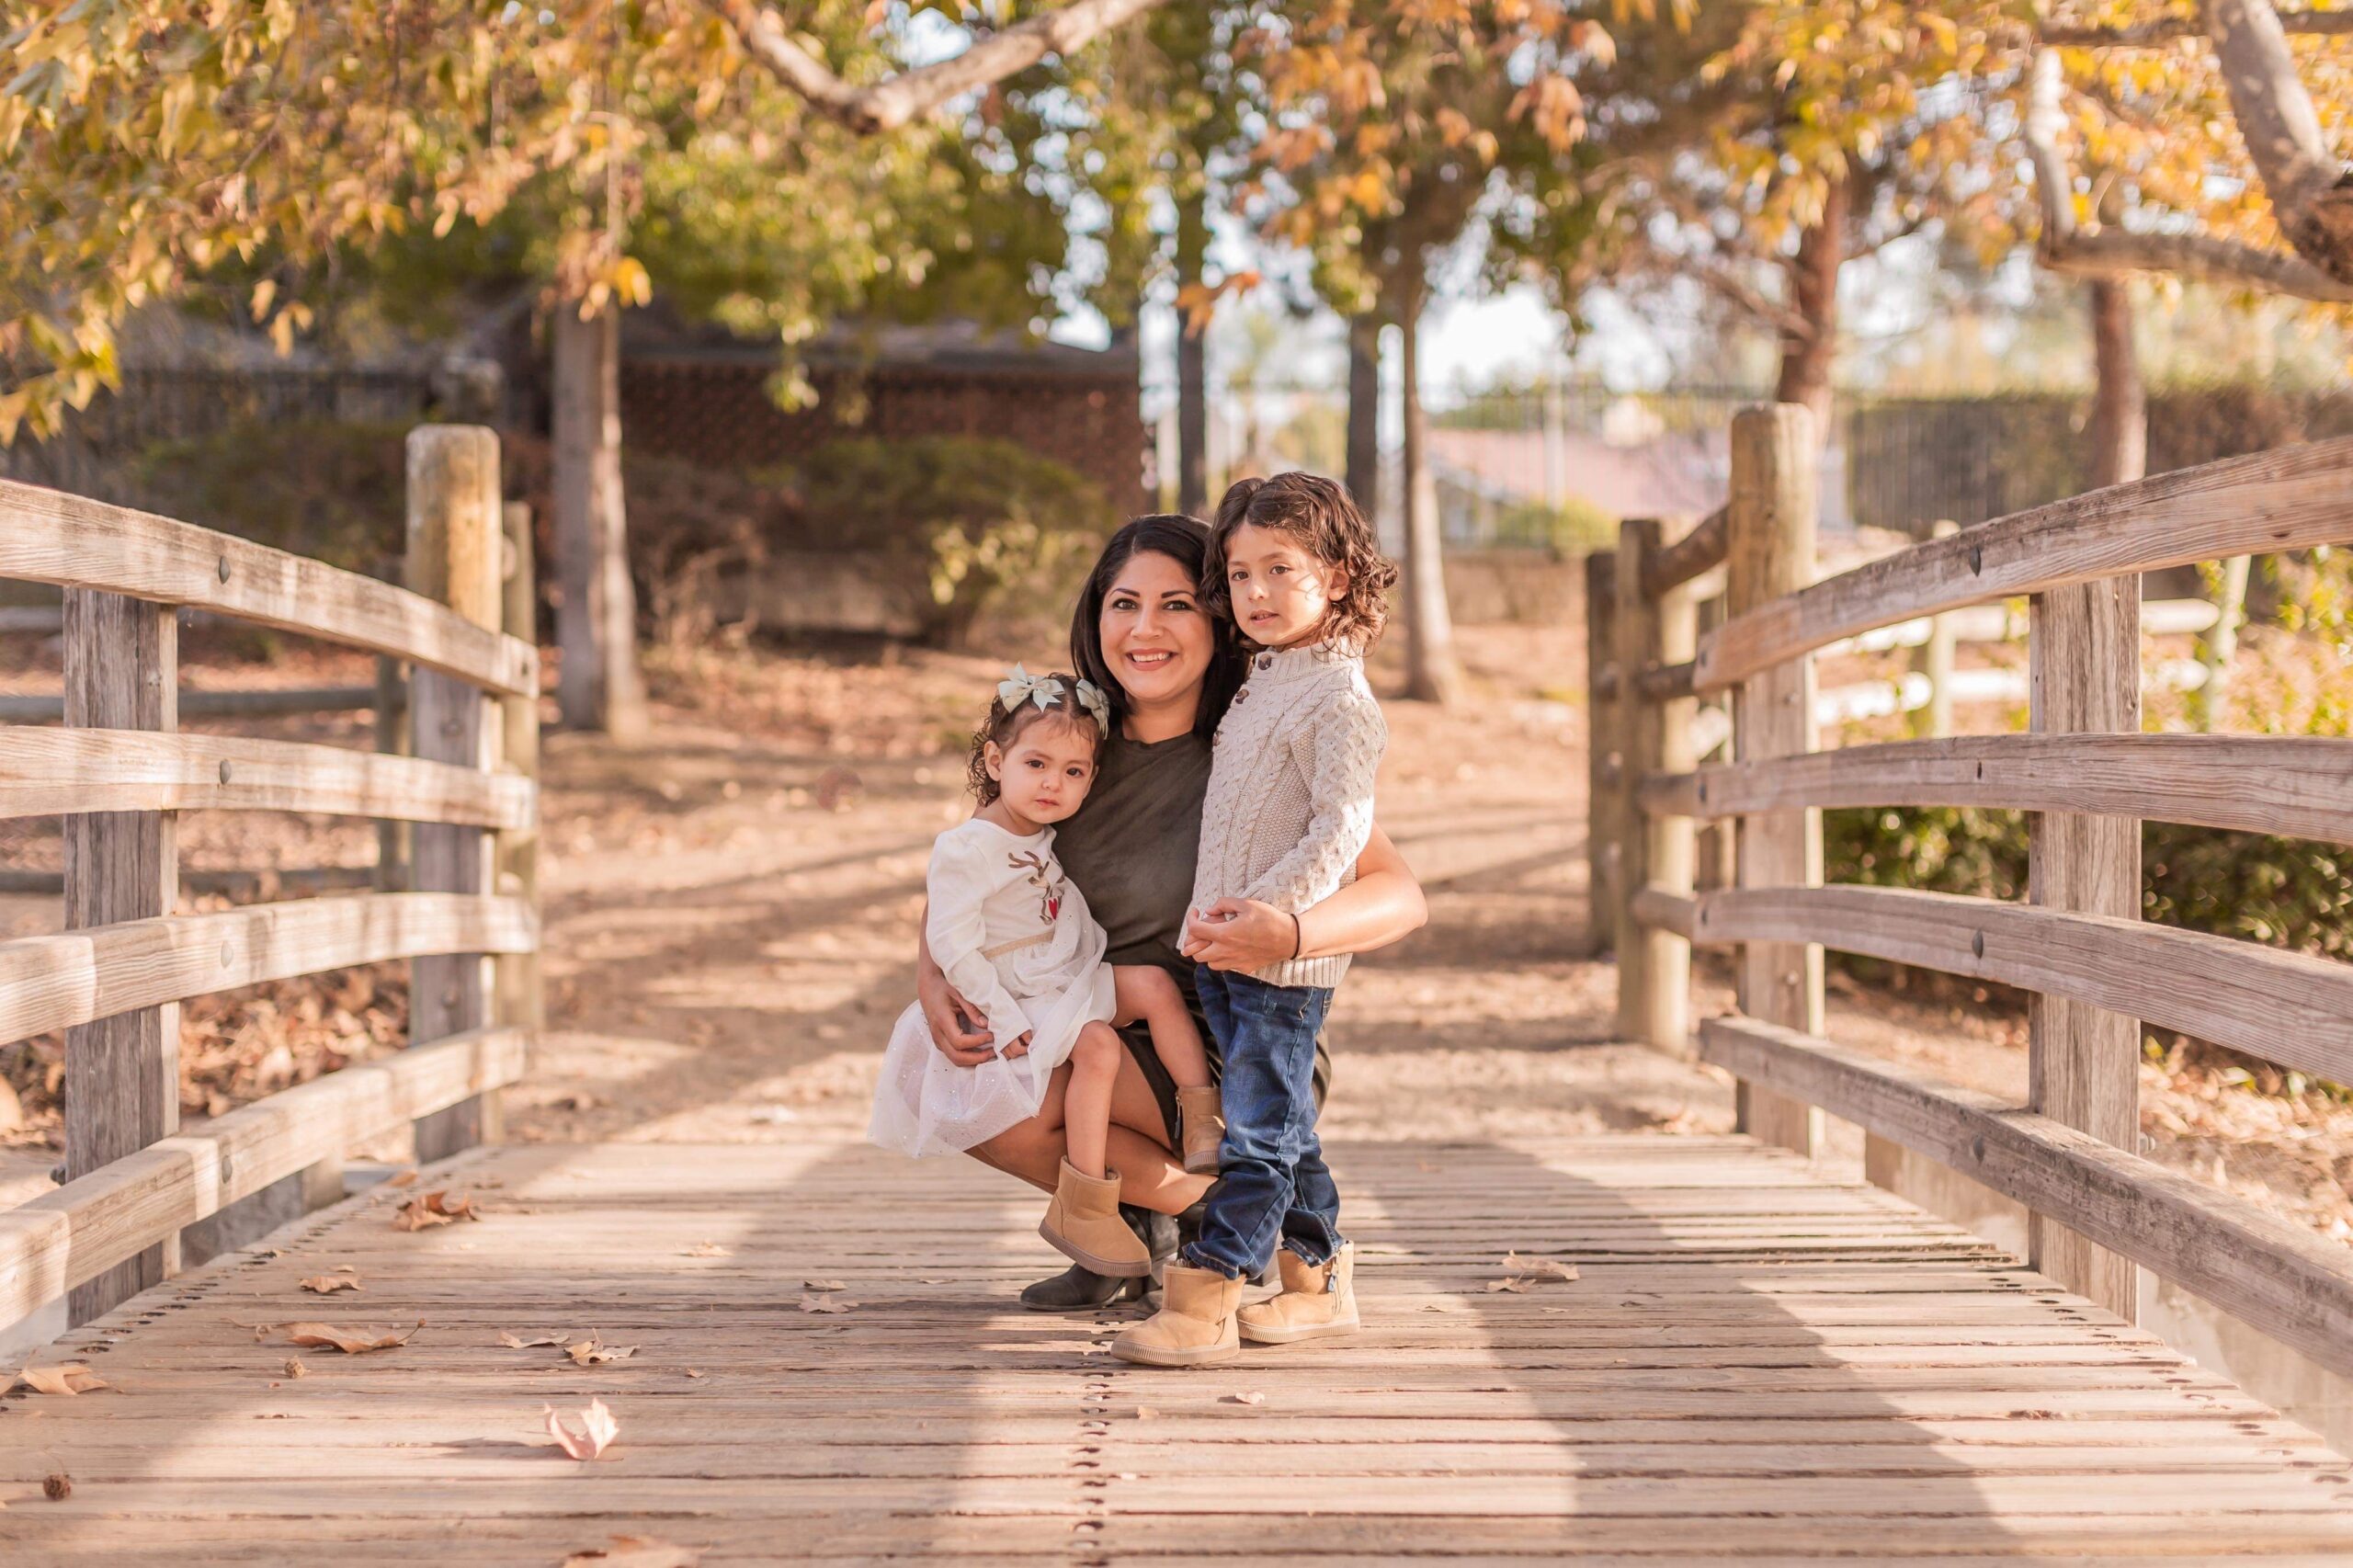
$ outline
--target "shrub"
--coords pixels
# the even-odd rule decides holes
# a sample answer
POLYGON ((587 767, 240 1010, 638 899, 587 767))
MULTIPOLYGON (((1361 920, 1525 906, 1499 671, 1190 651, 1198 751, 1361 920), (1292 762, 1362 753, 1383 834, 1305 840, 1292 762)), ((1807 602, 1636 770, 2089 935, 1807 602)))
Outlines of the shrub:
POLYGON ((1572 496, 1556 506, 1540 501, 1517 502, 1500 510, 1493 525, 1493 540, 1495 544, 1548 549, 1562 558, 1580 557, 1614 545, 1620 519, 1595 503, 1582 496, 1572 496))
POLYGON ((802 547, 877 552, 927 642, 945 646, 967 645, 981 617, 1058 620, 1113 521, 1099 488, 1070 468, 1004 440, 948 437, 860 438, 829 444, 779 475, 795 489, 801 516, 796 542, 802 547))

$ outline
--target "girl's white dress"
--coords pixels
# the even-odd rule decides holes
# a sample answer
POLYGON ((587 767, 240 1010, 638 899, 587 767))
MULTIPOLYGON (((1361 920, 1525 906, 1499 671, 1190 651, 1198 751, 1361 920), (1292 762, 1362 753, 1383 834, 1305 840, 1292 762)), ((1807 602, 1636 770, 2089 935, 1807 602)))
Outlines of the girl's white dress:
POLYGON ((1051 827, 1023 837, 976 817, 938 835, 926 871, 928 949, 959 993, 983 1013, 989 1029, 1000 1046, 1026 1032, 1031 1037, 1027 1055, 966 1068, 952 1063, 934 1047, 919 1005, 911 1005, 898 1019, 881 1063, 869 1135, 881 1147, 916 1156, 962 1152, 1038 1114, 1051 1074, 1069 1056, 1081 1028, 1090 1021, 1109 1021, 1115 1010, 1113 976, 1104 959, 1108 938, 1053 857, 1051 827))

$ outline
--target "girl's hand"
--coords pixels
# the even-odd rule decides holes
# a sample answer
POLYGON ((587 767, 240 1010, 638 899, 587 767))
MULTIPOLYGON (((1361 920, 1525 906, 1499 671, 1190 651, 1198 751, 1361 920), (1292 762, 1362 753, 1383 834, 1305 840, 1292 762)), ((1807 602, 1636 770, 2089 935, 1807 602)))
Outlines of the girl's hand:
POLYGON ((973 1068, 995 1057, 992 1036, 980 1014, 957 990, 937 965, 926 960, 918 964, 918 1001, 936 1049, 954 1064, 973 1068))
POLYGON ((1245 971, 1260 969, 1292 959, 1299 934, 1291 915, 1258 900, 1221 899, 1207 909, 1188 912, 1180 950, 1184 955, 1218 971, 1245 971))

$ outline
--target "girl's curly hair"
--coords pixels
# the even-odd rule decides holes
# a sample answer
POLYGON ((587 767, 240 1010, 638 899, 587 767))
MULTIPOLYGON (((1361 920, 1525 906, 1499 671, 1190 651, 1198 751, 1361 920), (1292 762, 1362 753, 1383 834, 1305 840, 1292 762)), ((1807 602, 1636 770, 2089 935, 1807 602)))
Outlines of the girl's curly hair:
POLYGON ((1052 672, 1039 678, 1059 684, 1059 694, 1041 709, 1033 699, 1025 697, 1009 711, 994 693, 985 719, 972 735, 968 764, 968 787, 983 806, 994 802, 1002 793, 998 781, 989 775, 986 765, 987 747, 994 743, 1001 756, 1009 751, 1021 733, 1037 722, 1051 719, 1065 723, 1095 742, 1098 756, 1104 733, 1095 718, 1078 700, 1076 677, 1063 672, 1052 672))
POLYGON ((1381 633, 1388 613, 1387 595, 1399 580, 1398 567, 1381 553, 1372 527, 1344 486, 1330 479, 1301 472, 1288 472, 1265 479, 1244 479, 1229 487, 1217 508, 1202 584, 1204 596, 1222 619, 1233 619, 1225 558, 1226 543, 1235 530, 1245 524, 1289 535, 1323 564, 1345 573, 1347 587, 1329 605, 1321 635, 1369 651, 1381 633))

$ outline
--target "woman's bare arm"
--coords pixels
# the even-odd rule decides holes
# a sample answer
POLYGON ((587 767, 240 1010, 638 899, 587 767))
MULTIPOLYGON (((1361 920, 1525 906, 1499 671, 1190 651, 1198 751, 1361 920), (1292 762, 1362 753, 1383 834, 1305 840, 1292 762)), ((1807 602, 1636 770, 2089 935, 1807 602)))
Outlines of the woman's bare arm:
POLYGON ((1417 879, 1378 823, 1357 865, 1357 880, 1296 917, 1257 901, 1222 900, 1208 912, 1209 919, 1188 915, 1182 949, 1186 955, 1220 970, 1256 970, 1297 957, 1318 957, 1370 951, 1402 939, 1426 924, 1428 910, 1417 879))

